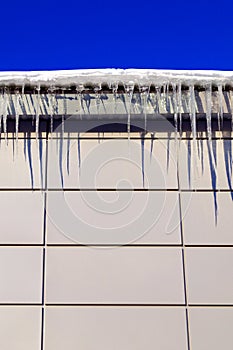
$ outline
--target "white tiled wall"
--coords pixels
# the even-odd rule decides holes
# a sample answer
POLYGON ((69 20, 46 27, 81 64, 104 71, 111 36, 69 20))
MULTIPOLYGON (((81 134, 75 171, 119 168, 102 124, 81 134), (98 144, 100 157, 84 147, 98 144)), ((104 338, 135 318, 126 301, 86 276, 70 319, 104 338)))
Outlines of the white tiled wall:
POLYGON ((7 350, 77 350, 113 350, 117 349, 128 350, 160 349, 167 350, 206 350, 231 349, 233 345, 231 326, 233 319, 233 246, 231 185, 232 181, 231 166, 223 154, 232 144, 231 140, 216 139, 216 186, 214 190, 208 155, 208 145, 206 140, 199 141, 196 157, 189 159, 189 155, 195 152, 193 141, 182 140, 178 159, 175 139, 155 139, 152 143, 149 137, 145 139, 143 153, 140 140, 136 135, 129 142, 126 135, 106 135, 102 140, 93 134, 89 137, 81 138, 79 143, 74 134, 70 140, 65 139, 61 148, 61 140, 56 138, 30 139, 8 140, 8 147, 2 139, 0 153, 0 205, 1 219, 0 242, 0 349, 7 350), (144 153, 144 186, 141 174, 144 153), (196 163, 198 168, 197 182, 193 170, 196 163))
POLYGON ((0 303, 34 303, 32 304, 41 303, 42 295, 41 287, 42 279, 42 272, 41 268, 42 264, 42 249, 39 247, 0 247, 0 276, 1 280, 0 295, 0 303))
POLYGON ((185 332, 185 315, 184 308, 139 307, 111 307, 51 307, 47 308, 45 318, 46 325, 45 340, 45 350, 77 349, 78 348, 87 350, 100 349, 120 349, 135 350, 159 348, 160 349, 174 349, 185 350, 187 342, 185 332))
POLYGON ((33 306, 1 306, 0 309, 0 349, 13 350, 26 349, 41 350, 41 324, 42 320, 41 313, 42 315, 41 308, 33 306))
POLYGON ((139 247, 132 249, 131 247, 111 248, 88 248, 78 247, 62 248, 57 249, 49 246, 47 256, 47 278, 46 282, 47 288, 46 300, 48 303, 81 304, 160 304, 184 304, 184 295, 182 283, 181 250, 178 248, 139 247))

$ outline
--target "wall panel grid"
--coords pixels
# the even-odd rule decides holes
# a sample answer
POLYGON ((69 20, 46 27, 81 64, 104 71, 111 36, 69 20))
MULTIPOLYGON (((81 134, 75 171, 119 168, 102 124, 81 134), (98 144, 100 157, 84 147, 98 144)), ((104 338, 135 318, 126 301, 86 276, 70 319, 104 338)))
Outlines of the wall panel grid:
POLYGON ((9 138, 5 147, 5 140, 1 140, 0 161, 1 166, 0 183, 1 228, 0 233, 0 330, 0 349, 19 350, 107 349, 216 350, 220 348, 232 348, 233 340, 230 326, 233 320, 233 278, 231 266, 233 262, 232 207, 232 141, 217 137, 210 148, 206 137, 195 140, 185 137, 177 142, 174 138, 162 137, 141 139, 135 135, 129 141, 126 135, 101 135, 91 134, 87 137, 51 137, 45 134, 40 138, 9 138))

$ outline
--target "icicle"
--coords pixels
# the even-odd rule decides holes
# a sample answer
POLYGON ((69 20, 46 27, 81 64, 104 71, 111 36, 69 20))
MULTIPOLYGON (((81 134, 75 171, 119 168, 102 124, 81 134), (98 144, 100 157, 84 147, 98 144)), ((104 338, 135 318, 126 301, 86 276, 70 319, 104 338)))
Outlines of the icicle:
POLYGON ((97 114, 99 114, 100 104, 100 92, 102 88, 102 87, 100 83, 99 85, 94 87, 95 96, 96 100, 97 114))
POLYGON ((111 83, 109 87, 111 89, 112 89, 114 100, 114 114, 116 114, 117 108, 118 90, 118 84, 116 81, 115 83, 111 83))
POLYGON ((83 108, 82 103, 82 93, 84 90, 84 86, 83 84, 79 84, 76 86, 77 96, 77 101, 79 101, 79 107, 78 105, 79 111, 80 119, 82 119, 82 112, 83 108))
POLYGON ((163 90, 162 97, 162 103, 163 109, 164 111, 162 112, 166 112, 167 106, 167 84, 165 84, 167 83, 163 84, 163 88, 162 92, 163 90))
POLYGON ((182 92, 181 81, 178 85, 178 108, 179 118, 179 122, 180 128, 179 126, 180 138, 182 135, 182 92))
POLYGON ((24 91, 25 87, 23 83, 21 93, 21 98, 19 100, 20 106, 23 113, 23 114, 25 113, 26 115, 25 104, 25 98, 24 91))
POLYGON ((39 86, 35 89, 37 90, 36 105, 36 139, 38 139, 39 133, 39 124, 40 108, 40 86, 39 86))
POLYGON ((189 87, 190 93, 190 112, 191 126, 193 138, 196 143, 196 113, 195 100, 195 96, 194 85, 192 85, 189 87))
POLYGON ((156 106, 155 111, 158 115, 160 113, 160 109, 161 93, 161 87, 159 86, 157 86, 155 87, 156 91, 156 106))
POLYGON ((125 86, 125 90, 128 97, 128 113, 127 128, 128 140, 130 140, 130 135, 131 115, 131 106, 132 100, 134 89, 134 82, 128 82, 125 86))
POLYGON ((170 110, 169 97, 169 83, 167 83, 166 88, 166 110, 169 114, 170 110))
POLYGON ((172 87, 173 93, 174 109, 174 116, 175 132, 175 138, 177 141, 178 125, 177 126, 178 119, 178 108, 177 93, 177 89, 176 84, 173 84, 172 87))
POLYGON ((55 93, 54 95, 55 88, 54 86, 50 86, 50 88, 48 90, 48 99, 49 105, 50 121, 50 126, 51 138, 53 134, 53 122, 55 111, 55 93))
POLYGON ((149 94, 150 89, 150 85, 147 86, 143 85, 139 87, 139 90, 142 97, 142 101, 144 117, 144 130, 146 133, 147 129, 147 106, 149 94))
POLYGON ((19 123, 19 112, 20 114, 19 105, 20 107, 19 102, 20 97, 19 92, 20 91, 16 90, 15 99, 16 97, 15 108, 15 125, 16 141, 16 150, 18 147, 18 139, 19 123))
POLYGON ((195 96, 194 85, 190 85, 189 90, 189 96, 190 102, 189 100, 190 108, 190 112, 191 128, 193 140, 194 156, 194 170, 198 170, 197 167, 197 161, 198 157, 197 150, 197 140, 196 121, 196 113, 195 100, 195 96))
POLYGON ((3 97, 3 92, 1 92, 0 97, 0 136, 2 132, 2 125, 3 111, 3 104, 4 106, 3 100, 4 102, 3 97))
POLYGON ((9 100, 7 88, 5 88, 3 98, 3 127, 5 138, 6 141, 7 139, 7 122, 8 110, 8 106, 9 100))
POLYGON ((218 118, 218 122, 219 132, 221 129, 220 120, 222 125, 223 123, 223 97, 222 84, 219 84, 218 87, 218 101, 219 107, 218 118))
POLYGON ((63 167, 63 152, 64 134, 64 127, 65 127, 64 123, 66 111, 67 110, 66 105, 64 90, 62 92, 63 102, 63 106, 62 121, 60 134, 59 151, 59 164, 60 174, 62 189, 64 186, 63 167))
POLYGON ((209 141, 211 141, 212 135, 211 117, 212 109, 212 88, 211 84, 208 84, 206 87, 205 91, 206 99, 206 112, 207 130, 207 136, 209 141))
POLYGON ((209 157, 211 157, 211 159, 210 161, 214 170, 215 174, 217 172, 216 168, 217 164, 216 165, 216 160, 213 153, 212 136, 212 127, 211 123, 212 119, 212 88, 211 84, 208 84, 206 87, 206 112, 207 128, 207 132, 209 157))
POLYGON ((143 188, 145 187, 144 176, 145 165, 144 162, 145 158, 144 160, 145 157, 144 156, 145 149, 144 151, 145 145, 145 134, 143 131, 140 136, 141 136, 141 164, 142 178, 143 188))
POLYGON ((67 102, 65 94, 65 90, 63 88, 63 107, 62 122, 62 138, 64 138, 65 126, 65 117, 67 114, 67 102))

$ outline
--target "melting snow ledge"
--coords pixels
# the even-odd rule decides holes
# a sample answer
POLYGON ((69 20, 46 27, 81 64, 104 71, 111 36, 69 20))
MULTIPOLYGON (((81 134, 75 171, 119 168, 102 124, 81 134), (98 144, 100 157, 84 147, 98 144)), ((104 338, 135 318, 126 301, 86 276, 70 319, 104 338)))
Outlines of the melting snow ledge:
POLYGON ((32 85, 44 85, 49 86, 54 85, 91 84, 93 85, 105 83, 110 85, 113 83, 127 83, 131 82, 138 85, 147 84, 147 85, 154 84, 176 84, 180 83, 185 85, 196 84, 203 85, 211 83, 211 84, 222 85, 227 84, 233 86, 233 71, 227 71, 181 70, 166 70, 144 69, 88 69, 84 70, 73 70, 51 71, 12 72, 0 72, 0 85, 23 85, 27 84, 32 85))

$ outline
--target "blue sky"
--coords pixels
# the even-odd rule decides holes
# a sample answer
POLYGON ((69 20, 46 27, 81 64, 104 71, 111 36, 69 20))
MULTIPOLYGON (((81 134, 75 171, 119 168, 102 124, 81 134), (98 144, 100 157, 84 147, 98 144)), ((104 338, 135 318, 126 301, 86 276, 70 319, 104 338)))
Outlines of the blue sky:
POLYGON ((232 17, 233 7, 233 0, 217 0, 173 1, 142 1, 87 0, 79 1, 75 0, 59 1, 50 0, 26 1, 13 1, 1 1, 0 70, 29 70, 95 68, 156 68, 179 69, 212 69, 233 70, 233 21, 232 17))

